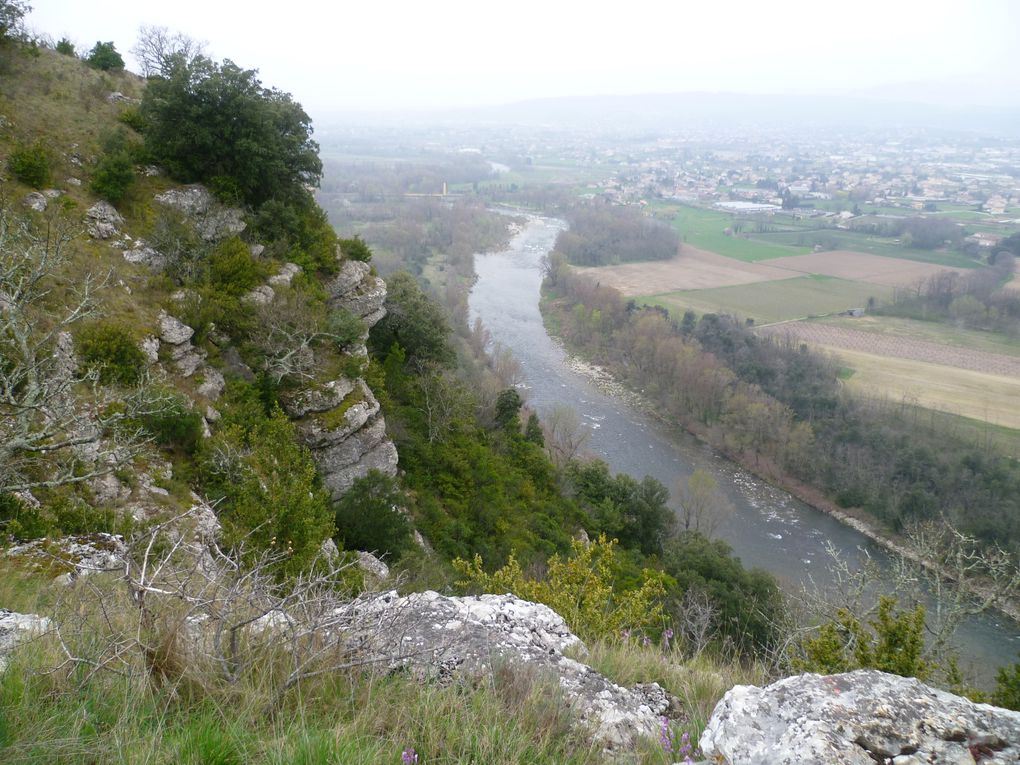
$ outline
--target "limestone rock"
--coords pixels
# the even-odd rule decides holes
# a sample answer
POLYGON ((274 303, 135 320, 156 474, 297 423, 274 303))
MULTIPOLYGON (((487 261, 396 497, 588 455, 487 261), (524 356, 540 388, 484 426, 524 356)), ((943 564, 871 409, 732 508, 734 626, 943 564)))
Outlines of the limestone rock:
POLYGON ((784 762, 799 765, 873 765, 877 762, 922 763, 933 765, 973 765, 977 751, 982 765, 1020 761, 1020 714, 968 700, 924 685, 920 681, 870 670, 827 676, 810 674, 786 678, 764 688, 739 685, 729 691, 717 705, 699 742, 707 761, 732 765, 772 765, 784 762))
POLYGON ((326 538, 320 547, 320 554, 327 560, 332 561, 339 557, 339 550, 335 542, 332 538, 326 538))
POLYGON ((225 387, 225 379, 221 372, 211 367, 206 367, 203 371, 204 380, 197 390, 199 394, 211 400, 217 400, 222 393, 225 387))
POLYGON ((78 178, 74 177, 69 177, 65 179, 65 183, 72 186, 76 187, 80 187, 82 185, 82 181, 78 178))
POLYGON ((284 400, 285 410, 293 417, 300 417, 312 413, 326 412, 342 404, 349 394, 360 395, 360 400, 350 405, 344 413, 341 423, 330 423, 331 427, 326 427, 320 418, 311 417, 299 423, 298 428, 306 445, 313 449, 333 445, 345 439, 365 426, 368 421, 379 413, 380 405, 371 390, 363 380, 359 379, 352 383, 344 377, 320 388, 305 390, 284 400), (337 401, 331 406, 327 405, 332 401, 337 401))
POLYGON ((296 264, 288 262, 283 265, 277 273, 268 279, 269 286, 289 286, 296 275, 302 271, 301 267, 296 264))
POLYGON ((265 285, 261 285, 246 293, 242 298, 243 301, 256 305, 265 305, 273 301, 275 297, 275 292, 272 287, 265 285))
POLYGON ((159 358, 158 354, 160 345, 160 340, 156 337, 151 335, 144 338, 140 341, 139 346, 149 363, 153 364, 158 362, 159 358))
POLYGON ((338 273, 326 286, 327 291, 332 299, 339 300, 351 292, 361 284, 364 279, 370 272, 370 264, 359 261, 348 260, 344 261, 338 273))
POLYGON ((36 212, 44 212, 48 206, 48 200, 42 193, 36 192, 31 192, 22 199, 23 205, 36 212))
POLYGON ((198 371, 205 364, 206 354, 205 350, 197 349, 189 344, 180 347, 180 350, 176 349, 173 355, 174 364, 182 376, 186 378, 190 377, 198 371))
MULTIPOLYGON (((323 484, 331 493, 331 497, 335 500, 343 496, 358 478, 364 477, 373 469, 391 477, 397 475, 398 457, 395 445, 388 439, 380 441, 351 461, 343 464, 337 455, 349 449, 348 454, 356 452, 362 442, 353 437, 337 448, 320 451, 313 451, 312 456, 323 475, 323 484)), ((371 432, 367 435, 376 435, 371 432)))
POLYGON ((372 553, 364 551, 358 551, 358 566, 363 572, 367 579, 372 580, 370 584, 377 585, 384 581, 389 577, 390 573, 389 567, 381 560, 372 553))
POLYGON ((128 499, 131 494, 131 488, 125 485, 111 472, 92 479, 89 483, 89 487, 92 491, 94 503, 98 506, 109 506, 128 499))
POLYGON ((168 314, 164 311, 161 311, 158 318, 160 329, 160 338, 165 342, 172 345, 180 345, 190 340, 194 333, 193 329, 174 317, 168 314))
POLYGON ((57 189, 46 189, 41 192, 48 199, 56 199, 64 195, 64 191, 57 189))
POLYGON ((300 389, 294 392, 288 392, 282 396, 284 409, 288 416, 295 418, 303 417, 311 413, 327 412, 339 406, 356 388, 356 382, 347 378, 342 377, 324 384, 300 389))
POLYGON ((370 651, 391 659, 392 668, 407 668, 417 674, 440 681, 488 675, 496 664, 506 662, 519 671, 528 671, 553 677, 583 724, 589 727, 600 745, 616 750, 632 748, 639 736, 657 736, 661 717, 671 707, 668 695, 653 683, 636 689, 621 688, 585 664, 563 655, 568 648, 584 652, 583 643, 571 632, 561 617, 549 607, 519 599, 511 595, 485 595, 474 597, 446 597, 433 592, 415 593, 402 598, 392 592, 353 604, 362 614, 378 616, 388 627, 364 636, 370 651))
POLYGON ((105 533, 99 533, 90 535, 70 536, 54 540, 40 539, 9 548, 4 555, 10 557, 37 561, 41 563, 58 562, 70 567, 76 576, 83 576, 98 572, 123 570, 123 555, 126 549, 122 537, 105 533))
POLYGON ((138 103, 138 99, 131 98, 118 91, 114 91, 107 95, 106 99, 110 104, 123 103, 138 103))
POLYGON ((144 265, 155 270, 160 270, 166 266, 166 257, 161 253, 149 246, 142 240, 138 240, 133 243, 132 248, 121 251, 123 256, 129 263, 144 265))
POLYGON ((50 619, 33 614, 23 614, 0 608, 0 673, 6 668, 9 654, 21 643, 48 631, 50 627, 50 619))
POLYGON ((124 223, 123 219, 114 207, 105 201, 100 201, 91 207, 86 213, 86 229, 90 236, 99 239, 109 239, 116 236, 120 233, 119 227, 124 223))
POLYGON ((214 242, 239 234, 245 230, 246 224, 243 219, 243 210, 226 207, 218 202, 205 187, 196 184, 178 189, 172 189, 155 197, 155 201, 166 206, 176 209, 191 218, 199 234, 205 241, 214 242))

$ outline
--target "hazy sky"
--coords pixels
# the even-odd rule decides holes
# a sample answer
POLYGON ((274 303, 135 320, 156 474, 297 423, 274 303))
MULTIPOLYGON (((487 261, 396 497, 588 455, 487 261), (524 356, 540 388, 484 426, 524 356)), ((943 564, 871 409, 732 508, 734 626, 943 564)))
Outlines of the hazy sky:
POLYGON ((142 24, 166 26, 208 43, 209 54, 260 70, 263 83, 291 92, 312 115, 350 110, 403 109, 483 105, 547 96, 710 91, 765 93, 876 92, 892 96, 913 94, 926 101, 965 98, 974 103, 1020 106, 1020 0, 859 0, 840 4, 823 0, 734 0, 583 0, 507 0, 501 3, 484 0, 336 0, 332 2, 244 0, 29 0, 36 7, 27 21, 36 32, 68 37, 86 49, 97 40, 111 40, 127 55, 142 24), (902 89, 902 83, 927 83, 902 89))

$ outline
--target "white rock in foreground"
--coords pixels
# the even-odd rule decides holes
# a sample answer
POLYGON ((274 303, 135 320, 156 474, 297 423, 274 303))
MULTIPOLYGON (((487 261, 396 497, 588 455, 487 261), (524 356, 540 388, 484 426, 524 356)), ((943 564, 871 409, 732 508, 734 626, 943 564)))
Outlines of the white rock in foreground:
POLYGON ((8 655, 20 643, 46 632, 50 626, 50 619, 32 614, 24 614, 13 612, 0 608, 0 673, 6 668, 8 655))
POLYGON ((399 597, 395 591, 354 604, 361 614, 373 614, 389 626, 365 636, 370 650, 382 657, 401 657, 390 665, 410 668, 439 681, 462 675, 473 676, 488 674, 501 663, 508 663, 522 670, 533 670, 557 679, 565 700, 573 707, 582 724, 589 725, 600 745, 616 750, 633 748, 639 736, 657 736, 662 717, 670 708, 670 700, 664 689, 653 683, 629 689, 618 686, 590 667, 563 654, 568 648, 584 652, 583 644, 556 612, 544 605, 521 600, 509 594, 468 597, 447 597, 431 591, 399 597))
POLYGON ((932 688, 913 678, 905 678, 872 670, 825 676, 810 674, 786 678, 764 688, 737 685, 717 705, 699 742, 707 761, 730 765, 873 765, 887 762, 895 765, 1001 765, 1020 762, 1020 713, 981 704, 932 688))

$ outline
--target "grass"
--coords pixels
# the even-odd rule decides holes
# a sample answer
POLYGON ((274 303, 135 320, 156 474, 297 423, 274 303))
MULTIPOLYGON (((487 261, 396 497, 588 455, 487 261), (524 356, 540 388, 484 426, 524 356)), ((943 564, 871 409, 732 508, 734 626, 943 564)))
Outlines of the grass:
POLYGON ((840 311, 865 305, 870 296, 877 299, 892 298, 891 288, 825 276, 812 275, 790 279, 710 289, 682 291, 650 296, 637 299, 643 305, 661 305, 678 314, 688 309, 700 314, 718 312, 727 313, 753 319, 759 324, 775 322, 840 311))
POLYGON ((912 319, 877 315, 871 315, 857 318, 839 317, 827 317, 814 320, 826 324, 883 335, 900 337, 989 352, 1014 356, 1020 356, 1020 338, 1015 338, 999 333, 961 328, 949 323, 924 321, 912 319))
POLYGON ((820 244, 826 249, 847 250, 959 268, 977 268, 983 264, 961 253, 951 251, 923 250, 905 247, 888 238, 872 236, 857 232, 834 229, 814 229, 794 232, 786 231, 752 235, 757 239, 776 244, 794 245, 802 244, 813 249, 816 244, 820 244))
POLYGON ((1009 429, 1020 429, 1020 411, 1015 404, 1020 398, 1020 380, 924 362, 893 358, 833 348, 829 349, 842 363, 854 369, 854 375, 847 383, 851 390, 872 395, 883 395, 912 402, 920 406, 990 423, 1009 429))
MULTIPOLYGON (((810 248, 761 241, 753 235, 748 239, 726 235, 725 230, 732 227, 737 219, 732 214, 677 204, 657 203, 651 206, 657 217, 668 220, 679 233, 682 241, 695 247, 747 262, 751 262, 808 253, 810 248)), ((754 221, 742 217, 738 222, 744 225, 745 231, 754 227, 754 221)))

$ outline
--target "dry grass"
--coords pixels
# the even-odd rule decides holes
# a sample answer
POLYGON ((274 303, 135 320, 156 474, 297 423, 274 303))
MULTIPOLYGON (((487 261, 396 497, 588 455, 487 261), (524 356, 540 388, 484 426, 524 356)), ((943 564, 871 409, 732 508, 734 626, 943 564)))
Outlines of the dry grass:
POLYGON ((679 291, 711 289, 791 279, 806 275, 826 276, 883 287, 909 285, 944 270, 962 271, 936 265, 903 259, 846 251, 832 251, 777 258, 762 262, 745 262, 683 244, 680 255, 670 260, 594 268, 579 268, 575 269, 629 296, 640 296, 679 291))
POLYGON ((827 348, 845 365, 853 369, 854 373, 847 383, 852 389, 909 401, 918 405, 967 417, 1014 429, 1020 428, 1020 379, 1007 377, 907 359, 899 359, 836 348, 827 348))

